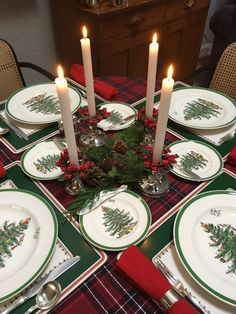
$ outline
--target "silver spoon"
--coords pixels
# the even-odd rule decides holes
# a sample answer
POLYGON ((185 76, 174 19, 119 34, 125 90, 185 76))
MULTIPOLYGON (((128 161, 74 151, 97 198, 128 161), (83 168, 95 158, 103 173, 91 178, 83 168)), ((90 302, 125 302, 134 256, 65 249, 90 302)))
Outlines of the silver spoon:
POLYGON ((36 304, 30 307, 24 314, 28 314, 32 312, 37 309, 44 310, 49 310, 55 306, 59 299, 60 298, 61 288, 60 284, 56 281, 50 281, 45 284, 36 295, 36 304))
POLYGON ((4 128, 0 127, 0 136, 6 134, 9 130, 10 129, 6 127, 4 128))

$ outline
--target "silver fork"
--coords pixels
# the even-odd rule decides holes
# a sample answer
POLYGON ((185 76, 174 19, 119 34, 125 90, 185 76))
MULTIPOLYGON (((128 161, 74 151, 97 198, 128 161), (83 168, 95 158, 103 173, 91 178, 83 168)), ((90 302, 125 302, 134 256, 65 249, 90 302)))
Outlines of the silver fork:
POLYGON ((183 296, 184 294, 185 299, 195 307, 199 313, 204 314, 209 314, 210 312, 193 296, 185 289, 181 281, 175 277, 175 276, 159 258, 157 259, 155 259, 156 264, 158 268, 162 273, 168 280, 178 292, 180 292, 183 296))
POLYGON ((234 136, 236 132, 236 129, 231 132, 227 134, 220 138, 219 143, 220 144, 222 144, 227 141, 231 140, 234 136))

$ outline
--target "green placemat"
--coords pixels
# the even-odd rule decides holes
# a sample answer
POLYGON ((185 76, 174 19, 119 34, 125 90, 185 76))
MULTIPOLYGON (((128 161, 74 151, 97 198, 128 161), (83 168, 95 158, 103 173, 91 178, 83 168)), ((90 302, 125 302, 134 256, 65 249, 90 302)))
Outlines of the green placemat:
MULTIPOLYGON (((173 228, 176 215, 178 210, 183 205, 182 203, 179 207, 177 203, 176 209, 168 216, 167 212, 167 217, 165 221, 161 223, 157 221, 151 228, 151 233, 139 247, 147 257, 151 259, 160 251, 173 240, 173 228)), ((224 168, 222 174, 209 183, 202 183, 203 190, 202 188, 199 193, 215 190, 225 190, 229 188, 236 188, 236 175, 229 173, 224 168)), ((196 188, 191 195, 192 196, 197 194, 200 188, 196 188)))
MULTIPOLYGON (((99 267, 104 264, 107 258, 106 254, 101 251, 96 250, 86 242, 78 230, 78 227, 74 227, 70 222, 64 221, 64 217, 56 205, 48 191, 44 188, 42 184, 37 185, 34 181, 25 175, 22 171, 18 163, 14 162, 7 171, 7 176, 0 180, 0 184, 10 179, 15 184, 17 188, 31 191, 41 196, 47 200, 53 208, 57 217, 59 227, 58 234, 59 238, 70 252, 75 256, 78 255, 82 258, 80 261, 68 270, 57 279, 60 283, 63 290, 66 288, 66 295, 73 290, 99 267)), ((29 307, 35 303, 35 298, 33 298, 16 309, 13 313, 16 313, 20 314, 25 312, 29 307)))
MULTIPOLYGON (((174 132, 178 137, 179 134, 181 139, 183 137, 186 139, 191 140, 195 140, 203 142, 209 144, 209 143, 210 142, 197 135, 190 132, 186 129, 180 125, 174 122, 169 119, 167 128, 174 132)), ((222 157, 225 157, 231 150, 235 145, 236 143, 234 138, 231 140, 226 142, 219 146, 217 146, 211 143, 210 144, 211 145, 220 153, 222 157)), ((144 98, 141 102, 137 102, 137 105, 134 104, 136 109, 140 109, 143 106, 145 106, 146 102, 144 98)), ((174 89, 182 88, 186 87, 186 84, 184 84, 180 82, 175 84, 174 89)), ((158 103, 160 100, 160 93, 157 93, 154 98, 154 103, 158 103)))

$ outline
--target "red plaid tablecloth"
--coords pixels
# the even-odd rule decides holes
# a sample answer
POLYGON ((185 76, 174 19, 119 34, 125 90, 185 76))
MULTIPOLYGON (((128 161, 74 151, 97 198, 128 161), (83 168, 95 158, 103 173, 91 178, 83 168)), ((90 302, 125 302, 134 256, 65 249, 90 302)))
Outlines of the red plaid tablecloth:
MULTIPOLYGON (((124 313, 128 314, 133 313, 139 314, 161 313, 156 304, 149 298, 148 298, 129 284, 121 275, 116 272, 115 266, 117 253, 111 252, 107 252, 108 260, 103 266, 94 273, 70 295, 57 306, 52 313, 61 313, 65 314, 78 313, 88 314, 99 313, 124 313)), ((158 219, 195 188, 199 183, 184 180, 169 173, 169 178, 171 185, 171 191, 164 196, 158 199, 144 197, 150 207, 152 214, 152 223, 158 219)), ((100 78, 118 89, 119 93, 115 100, 131 104, 145 96, 146 90, 146 81, 140 78, 114 77, 105 77, 100 78)), ((72 197, 66 193, 64 184, 56 181, 44 182, 50 192, 66 207, 71 202, 72 197)), ((0 141, 0 160, 5 165, 15 160, 19 160, 21 156, 12 154, 0 141)), ((172 134, 167 134, 167 139, 166 144, 172 142, 177 139, 172 134)), ((160 84, 157 82, 156 90, 160 89, 160 84)))

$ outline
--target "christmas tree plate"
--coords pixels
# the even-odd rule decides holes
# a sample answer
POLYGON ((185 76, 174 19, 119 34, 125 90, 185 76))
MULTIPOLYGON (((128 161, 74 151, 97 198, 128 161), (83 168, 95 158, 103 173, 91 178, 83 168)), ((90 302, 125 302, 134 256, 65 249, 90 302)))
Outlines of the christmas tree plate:
POLYGON ((169 117, 177 123, 188 127, 200 129, 213 129, 222 128, 228 126, 236 121, 236 105, 234 101, 230 98, 223 94, 216 92, 212 90, 201 88, 185 88, 183 89, 178 89, 173 92, 169 112, 169 117))
POLYGON ((204 181, 209 180, 217 176, 221 173, 223 166, 223 160, 220 154, 212 147, 202 142, 196 141, 186 140, 182 140, 173 143, 168 146, 173 154, 177 154, 179 157, 176 164, 173 164, 173 169, 171 169, 171 172, 178 176, 188 180, 199 181, 204 181))
POLYGON ((151 213, 149 208, 145 201, 135 193, 131 191, 125 191, 118 194, 106 202, 96 209, 85 215, 81 216, 79 220, 81 232, 88 241, 95 246, 102 249, 112 251, 119 251, 124 249, 133 244, 136 244, 142 241, 145 237, 151 224, 151 213))
POLYGON ((62 173, 61 169, 55 164, 59 160, 61 151, 56 145, 53 141, 45 141, 35 145, 31 147, 26 151, 23 154, 21 158, 21 167, 25 174, 35 179, 40 180, 50 180, 57 179, 62 173))
POLYGON ((179 211, 176 217, 174 227, 174 239, 177 252, 180 259, 184 266, 195 281, 210 293, 219 299, 236 307, 235 281, 236 275, 236 193, 234 192, 215 190, 216 191, 204 192, 190 199, 179 211))
POLYGON ((100 109, 106 108, 108 112, 111 112, 111 115, 106 119, 101 120, 97 125, 98 127, 103 129, 104 131, 111 130, 115 131, 127 128, 132 124, 133 124, 136 118, 136 110, 132 107, 129 105, 123 103, 113 102, 108 102, 110 103, 101 104, 100 109))
MULTIPOLYGON (((53 83, 45 83, 43 84, 31 85, 20 90, 11 95, 7 101, 5 107, 5 111, 8 116, 12 119, 22 123, 31 124, 46 124, 54 122, 60 120, 61 118, 60 104, 58 98, 56 89, 56 85, 53 83)), ((70 101, 71 111, 73 113, 77 110, 81 103, 81 96, 78 90, 72 87, 68 86, 69 97, 70 101)))
POLYGON ((24 190, 5 189, 0 191, 0 282, 0 302, 7 300, 26 288, 35 280, 46 266, 50 259, 53 253, 55 248, 58 230, 57 221, 56 217, 52 208, 46 200, 34 193, 24 190))

